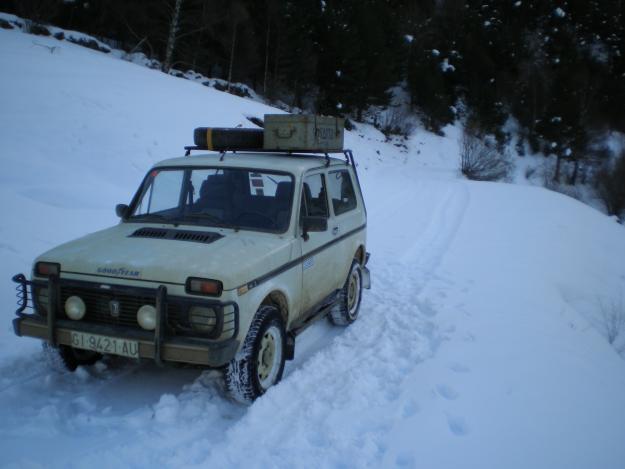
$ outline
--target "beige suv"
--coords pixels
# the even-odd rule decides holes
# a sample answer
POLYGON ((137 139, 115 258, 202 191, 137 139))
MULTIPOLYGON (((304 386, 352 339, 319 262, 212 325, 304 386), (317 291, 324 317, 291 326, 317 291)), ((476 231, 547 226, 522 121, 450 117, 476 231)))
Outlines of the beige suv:
POLYGON ((36 259, 30 281, 22 274, 15 276, 21 296, 14 326, 16 335, 42 338, 48 354, 72 371, 79 365, 92 364, 104 354, 153 359, 159 364, 177 362, 223 369, 226 387, 235 400, 251 402, 281 379, 285 361, 294 357, 296 336, 316 320, 327 316, 334 324, 345 326, 357 319, 363 288, 370 288, 366 243, 366 212, 352 154, 348 149, 339 157, 258 150, 246 152, 225 152, 188 156, 159 162, 147 174, 129 206, 117 206, 120 224, 56 247, 36 259))

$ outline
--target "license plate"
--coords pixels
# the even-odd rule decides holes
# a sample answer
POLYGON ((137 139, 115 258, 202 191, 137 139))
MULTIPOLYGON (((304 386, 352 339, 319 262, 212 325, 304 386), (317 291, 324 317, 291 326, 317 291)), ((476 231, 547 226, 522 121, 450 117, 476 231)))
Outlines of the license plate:
POLYGON ((76 348, 95 351, 106 354, 112 354, 135 358, 139 358, 139 351, 138 342, 136 341, 110 337, 87 333, 77 332, 71 332, 71 345, 76 348))

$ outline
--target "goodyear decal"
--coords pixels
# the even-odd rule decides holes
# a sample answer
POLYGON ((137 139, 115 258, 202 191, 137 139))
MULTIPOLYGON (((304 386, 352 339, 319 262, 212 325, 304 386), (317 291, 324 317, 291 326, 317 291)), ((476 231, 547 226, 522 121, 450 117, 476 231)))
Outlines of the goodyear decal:
POLYGON ((97 273, 99 274, 115 276, 137 278, 141 276, 141 272, 136 270, 130 270, 122 267, 118 268, 110 267, 97 267, 97 273))

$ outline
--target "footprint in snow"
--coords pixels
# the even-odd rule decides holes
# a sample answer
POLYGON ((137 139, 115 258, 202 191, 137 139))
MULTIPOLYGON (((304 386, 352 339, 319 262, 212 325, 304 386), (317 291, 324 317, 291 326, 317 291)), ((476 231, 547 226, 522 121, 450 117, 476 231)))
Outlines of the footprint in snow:
POLYGON ((401 467, 414 467, 415 465, 415 460, 413 455, 407 452, 401 452, 396 458, 395 462, 396 466, 401 467))
POLYGON ((447 421, 450 431, 456 436, 466 436, 469 432, 468 426, 465 421, 463 417, 458 417, 447 415, 447 421))
POLYGON ((466 373, 470 371, 470 368, 460 363, 455 362, 450 364, 449 369, 457 373, 466 373))
POLYGON ((417 306, 422 313, 428 317, 434 317, 437 313, 436 309, 432 303, 429 299, 426 299, 421 301, 417 300, 415 302, 417 306))
POLYGON ((420 409, 418 404, 417 403, 417 402, 412 399, 410 399, 403 405, 402 414, 403 418, 409 418, 416 414, 420 409))
POLYGON ((453 388, 447 385, 443 384, 440 384, 436 386, 436 390, 439 395, 444 398, 448 400, 455 400, 459 395, 453 388))

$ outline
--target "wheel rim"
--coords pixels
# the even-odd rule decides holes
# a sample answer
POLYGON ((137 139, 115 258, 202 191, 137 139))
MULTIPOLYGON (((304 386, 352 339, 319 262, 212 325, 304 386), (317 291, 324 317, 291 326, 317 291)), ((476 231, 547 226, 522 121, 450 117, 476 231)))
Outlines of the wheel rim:
POLYGON ((282 354, 282 343, 280 331, 276 326, 272 326, 267 329, 262 337, 257 362, 257 371, 258 377, 261 387, 265 390, 269 388, 275 381, 279 371, 282 354))
POLYGON ((347 299, 347 307, 350 318, 354 318, 356 316, 359 302, 360 294, 360 276, 358 271, 359 270, 355 269, 351 272, 348 284, 347 299))

